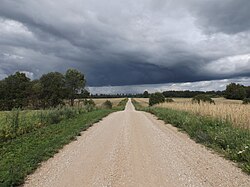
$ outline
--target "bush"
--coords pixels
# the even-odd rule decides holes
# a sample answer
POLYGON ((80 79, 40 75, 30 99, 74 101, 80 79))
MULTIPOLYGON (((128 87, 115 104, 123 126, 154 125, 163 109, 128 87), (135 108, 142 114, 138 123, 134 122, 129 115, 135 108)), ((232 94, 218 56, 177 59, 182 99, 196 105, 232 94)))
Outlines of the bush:
POLYGON ((112 102, 108 100, 106 100, 102 105, 102 107, 108 109, 112 109, 112 102))
POLYGON ((150 93, 149 102, 149 106, 152 106, 156 104, 163 103, 165 102, 165 98, 163 94, 158 92, 157 93, 151 94, 150 93))
POLYGON ((243 98, 243 103, 241 104, 250 104, 250 98, 245 98, 244 100, 243 98))
POLYGON ((96 106, 95 102, 91 99, 87 100, 86 98, 83 103, 85 104, 83 105, 89 105, 96 106))
POLYGON ((207 102, 211 104, 215 104, 214 100, 209 97, 210 96, 204 95, 198 95, 194 97, 193 96, 192 103, 196 103, 200 104, 202 102, 207 102))
POLYGON ((96 105, 94 101, 91 99, 87 100, 86 98, 84 101, 84 109, 88 112, 93 111, 94 110, 96 105))
POLYGON ((171 98, 167 98, 166 97, 165 102, 173 102, 175 101, 171 98))

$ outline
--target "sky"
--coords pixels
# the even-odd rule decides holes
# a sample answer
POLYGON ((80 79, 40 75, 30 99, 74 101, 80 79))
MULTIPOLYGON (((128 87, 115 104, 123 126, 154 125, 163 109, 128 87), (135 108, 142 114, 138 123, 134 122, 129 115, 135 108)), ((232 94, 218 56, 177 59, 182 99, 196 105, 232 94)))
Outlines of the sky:
POLYGON ((137 92, 143 89, 151 90, 172 89, 193 89, 202 90, 211 89, 220 90, 225 88, 225 83, 235 82, 250 85, 250 0, 135 0, 111 0, 107 1, 91 0, 0 0, 0 79, 19 71, 23 72, 32 79, 38 79, 42 74, 54 71, 64 72, 69 68, 76 68, 85 74, 89 88, 94 91, 117 92, 122 89, 126 92, 137 92))

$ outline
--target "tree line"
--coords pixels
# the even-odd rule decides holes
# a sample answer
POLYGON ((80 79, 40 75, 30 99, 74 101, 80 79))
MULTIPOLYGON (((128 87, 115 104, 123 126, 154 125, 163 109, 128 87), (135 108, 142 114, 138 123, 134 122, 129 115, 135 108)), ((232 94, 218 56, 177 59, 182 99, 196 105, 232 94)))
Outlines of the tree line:
MULTIPOLYGON (((227 85, 225 90, 223 91, 205 91, 207 92, 201 91, 191 91, 187 90, 183 91, 165 91, 161 93, 167 98, 173 98, 171 97, 178 98, 192 98, 198 95, 205 95, 211 97, 224 97, 228 99, 242 100, 246 98, 250 98, 250 86, 246 86, 239 84, 233 83, 231 83, 227 85)), ((143 91, 145 92, 141 95, 145 98, 147 98, 151 95, 147 92, 149 91, 143 91)))
POLYGON ((86 81, 84 75, 79 71, 75 69, 68 69, 65 74, 57 72, 52 72, 42 75, 40 79, 32 80, 27 77, 25 73, 17 72, 15 74, 11 75, 0 81, 0 110, 10 110, 14 108, 26 108, 37 109, 44 108, 55 107, 59 105, 64 104, 64 99, 70 100, 70 105, 74 106, 74 99, 80 96, 84 96, 83 97, 90 94, 84 89, 86 81))

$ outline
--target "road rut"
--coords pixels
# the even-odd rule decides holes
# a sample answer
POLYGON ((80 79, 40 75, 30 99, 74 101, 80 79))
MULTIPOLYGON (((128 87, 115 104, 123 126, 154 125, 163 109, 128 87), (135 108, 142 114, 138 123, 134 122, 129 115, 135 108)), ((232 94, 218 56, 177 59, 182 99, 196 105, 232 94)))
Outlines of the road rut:
POLYGON ((57 154, 52 158, 42 164, 32 175, 28 176, 24 186, 29 187, 39 186, 44 187, 85 187, 92 186, 96 187, 107 186, 129 186, 127 187, 166 186, 172 187, 181 186, 212 186, 216 187, 221 186, 250 186, 250 178, 245 174, 231 162, 211 152, 203 146, 196 143, 185 134, 180 132, 175 128, 158 120, 150 114, 144 112, 136 111, 130 100, 129 100, 124 111, 114 113, 105 118, 85 132, 75 141, 66 146, 57 154))

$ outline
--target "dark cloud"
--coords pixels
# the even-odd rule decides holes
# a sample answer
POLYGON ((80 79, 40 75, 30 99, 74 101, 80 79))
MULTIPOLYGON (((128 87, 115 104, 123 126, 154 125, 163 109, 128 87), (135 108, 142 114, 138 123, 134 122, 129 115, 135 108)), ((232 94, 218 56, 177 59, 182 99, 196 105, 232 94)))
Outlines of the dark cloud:
POLYGON ((221 32, 229 34, 233 34, 241 32, 249 31, 250 29, 250 23, 249 19, 250 17, 250 13, 249 9, 250 7, 250 1, 248 0, 225 0, 221 1, 213 0, 207 0, 203 1, 199 1, 199 3, 195 2, 197 7, 194 11, 196 15, 197 17, 198 15, 198 23, 202 25, 203 29, 207 32, 221 32))
POLYGON ((41 74, 51 71, 65 72, 67 68, 78 68, 86 74, 88 80, 88 84, 93 86, 114 85, 153 84, 159 83, 196 81, 222 79, 246 76, 250 76, 250 27, 249 16, 250 2, 246 0, 223 0, 219 1, 211 0, 200 1, 196 0, 132 0, 124 1, 112 0, 108 2, 93 0, 74 0, 70 1, 62 0, 53 1, 49 0, 21 0, 17 1, 11 0, 1 0, 0 13, 0 79, 18 70, 26 73, 37 79, 41 74))

